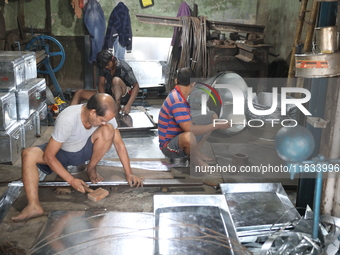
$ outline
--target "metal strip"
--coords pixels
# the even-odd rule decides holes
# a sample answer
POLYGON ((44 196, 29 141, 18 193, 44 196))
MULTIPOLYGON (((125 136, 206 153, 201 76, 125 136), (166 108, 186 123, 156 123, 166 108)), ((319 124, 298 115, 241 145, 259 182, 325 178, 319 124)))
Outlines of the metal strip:
MULTIPOLYGON (((144 188, 145 187, 151 187, 168 186, 166 187, 173 186, 199 186, 204 184, 201 180, 189 179, 146 179, 143 183, 144 188)), ((88 185, 93 187, 98 186, 129 186, 128 182, 126 181, 120 180, 122 181, 106 181, 94 184, 90 182, 84 182, 88 185)), ((70 184, 66 182, 39 182, 39 186, 44 186, 51 187, 58 186, 56 187, 63 186, 70 186, 70 184)), ((10 183, 7 185, 10 187, 22 187, 23 183, 20 181, 14 181, 10 183)))
MULTIPOLYGON (((170 165, 165 163, 166 162, 158 161, 131 161, 130 164, 131 168, 141 169, 150 171, 165 172, 171 172, 170 165)), ((105 166, 122 167, 122 163, 119 161, 102 160, 96 165, 101 166, 105 166)))

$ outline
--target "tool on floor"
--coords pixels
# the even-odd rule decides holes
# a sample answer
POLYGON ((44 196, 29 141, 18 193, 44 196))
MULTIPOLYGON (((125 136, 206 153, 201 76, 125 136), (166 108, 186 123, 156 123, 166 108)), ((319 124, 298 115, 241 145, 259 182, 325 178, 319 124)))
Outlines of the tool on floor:
MULTIPOLYGON (((13 181, 8 184, 8 188, 5 193, 0 196, 0 224, 4 218, 9 210, 20 194, 22 189, 23 185, 22 181, 13 181)), ((170 187, 187 186, 185 187, 192 186, 200 186, 203 184, 201 180, 198 180, 195 178, 191 179, 145 179, 143 183, 143 187, 170 187)), ((85 182, 87 185, 96 186, 117 187, 120 186, 130 186, 126 180, 121 180, 119 181, 105 181, 98 183, 94 184, 90 182, 85 182)), ((71 186, 66 182, 45 182, 41 181, 38 184, 40 188, 42 186, 47 187, 64 187, 71 186)), ((39 178, 42 180, 46 177, 43 175, 39 178)), ((96 194, 91 194, 92 196, 96 194)))
POLYGON ((106 190, 102 188, 97 188, 99 189, 94 190, 88 187, 84 187, 86 191, 87 192, 88 192, 87 196, 91 201, 96 202, 108 196, 109 192, 106 190))

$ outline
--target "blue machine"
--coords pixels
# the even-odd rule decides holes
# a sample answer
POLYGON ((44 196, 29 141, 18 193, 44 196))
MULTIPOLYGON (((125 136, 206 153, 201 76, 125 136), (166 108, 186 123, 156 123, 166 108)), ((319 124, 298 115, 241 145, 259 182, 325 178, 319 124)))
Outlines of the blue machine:
POLYGON ((65 61, 65 52, 63 47, 59 41, 54 38, 50 36, 44 35, 41 35, 33 37, 26 46, 26 50, 34 51, 38 51, 45 50, 45 57, 39 64, 37 72, 41 74, 48 74, 51 79, 55 89, 58 93, 60 98, 65 102, 65 99, 62 91, 56 78, 54 73, 60 70, 63 65, 65 61), (50 62, 52 57, 54 57, 59 60, 59 64, 53 69, 50 62), (54 52, 51 51, 51 44, 53 43, 57 46, 58 50, 54 52), (41 65, 45 66, 45 70, 41 69, 41 65))

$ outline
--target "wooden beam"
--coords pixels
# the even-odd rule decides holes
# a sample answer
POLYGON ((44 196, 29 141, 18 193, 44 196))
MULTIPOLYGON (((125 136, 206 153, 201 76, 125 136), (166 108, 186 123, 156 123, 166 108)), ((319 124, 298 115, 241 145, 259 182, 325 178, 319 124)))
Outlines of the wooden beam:
POLYGON ((153 24, 163 25, 180 27, 182 26, 180 23, 180 18, 178 17, 168 17, 162 16, 148 15, 136 14, 138 21, 142 23, 153 24))
MULTIPOLYGON (((207 19, 207 25, 208 29, 213 29, 223 31, 227 31, 244 33, 248 33, 263 34, 264 32, 265 26, 257 25, 246 24, 234 23, 215 21, 208 21, 207 19)), ((180 21, 180 17, 174 17, 160 16, 150 15, 136 14, 136 16, 139 22, 151 24, 165 25, 170 26, 181 27, 180 21)))
POLYGON ((207 19, 207 27, 208 25, 209 29, 213 29, 221 31, 229 31, 234 32, 247 33, 264 34, 264 32, 265 26, 258 25, 244 24, 234 23, 215 21, 208 21, 207 19))

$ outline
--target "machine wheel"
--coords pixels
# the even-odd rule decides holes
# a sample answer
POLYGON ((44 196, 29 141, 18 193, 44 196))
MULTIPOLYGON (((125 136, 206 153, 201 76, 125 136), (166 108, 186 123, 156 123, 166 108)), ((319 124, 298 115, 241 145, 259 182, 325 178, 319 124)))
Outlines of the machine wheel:
MULTIPOLYGON (((63 47, 59 41, 52 37, 47 35, 38 35, 40 36, 36 36, 30 40, 26 46, 26 50, 34 51, 45 50, 46 54, 50 62, 52 57, 53 57, 58 61, 59 61, 58 65, 53 69, 52 69, 54 73, 60 70, 63 65, 65 61, 65 52, 63 47), (50 51, 50 49, 55 49, 54 45, 56 45, 58 49, 57 51, 53 52, 50 51)), ((38 68, 37 72, 41 74, 48 74, 47 70, 42 70, 38 68)))

